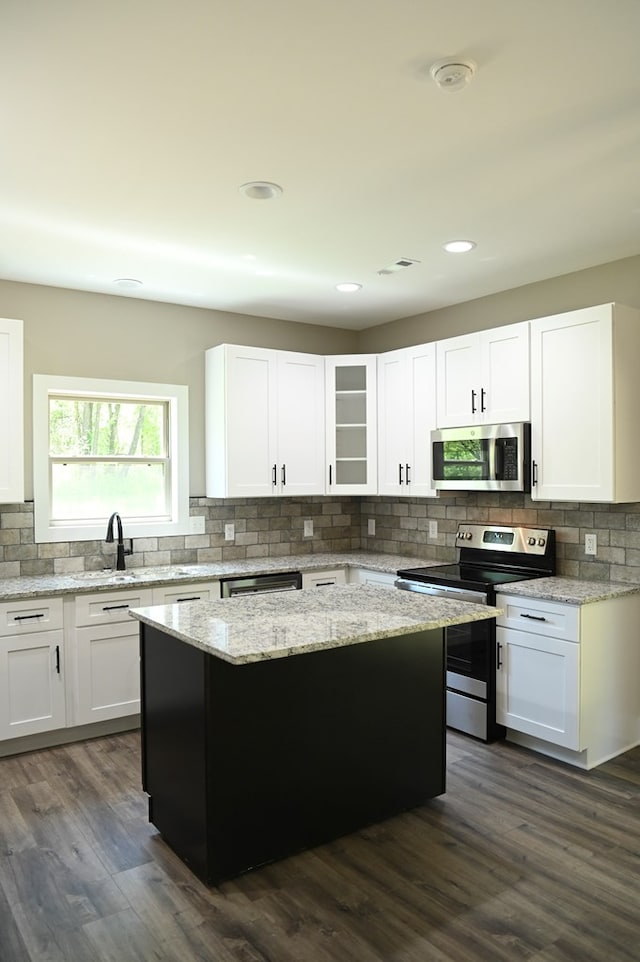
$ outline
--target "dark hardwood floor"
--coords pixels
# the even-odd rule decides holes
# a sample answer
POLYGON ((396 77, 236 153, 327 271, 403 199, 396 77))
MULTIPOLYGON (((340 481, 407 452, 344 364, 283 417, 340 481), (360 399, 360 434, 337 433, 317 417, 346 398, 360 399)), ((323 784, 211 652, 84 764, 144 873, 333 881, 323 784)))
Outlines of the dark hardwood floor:
POLYGON ((506 744, 485 745, 450 733, 447 794, 422 807, 332 843, 258 870, 209 891, 166 847, 147 819, 147 800, 140 790, 139 734, 130 733, 0 760, 0 962, 356 962, 638 962, 640 958, 640 748, 587 774, 506 744))

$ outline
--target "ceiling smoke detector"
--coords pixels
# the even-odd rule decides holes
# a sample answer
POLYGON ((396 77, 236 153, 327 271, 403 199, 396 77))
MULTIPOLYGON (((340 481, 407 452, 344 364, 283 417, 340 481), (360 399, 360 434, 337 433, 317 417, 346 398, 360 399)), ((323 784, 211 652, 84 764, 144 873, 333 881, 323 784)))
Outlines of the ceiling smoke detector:
POLYGON ((472 61, 461 61, 454 58, 446 58, 434 63, 430 69, 430 74, 435 83, 443 90, 454 91, 462 89, 470 82, 474 75, 476 70, 476 64, 472 61))

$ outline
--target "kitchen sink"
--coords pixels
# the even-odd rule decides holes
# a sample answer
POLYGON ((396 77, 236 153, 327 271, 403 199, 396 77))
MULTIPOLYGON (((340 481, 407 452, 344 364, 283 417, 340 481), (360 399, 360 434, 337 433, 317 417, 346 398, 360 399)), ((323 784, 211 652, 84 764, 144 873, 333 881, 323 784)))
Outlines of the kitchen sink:
POLYGON ((137 580, 140 576, 134 572, 119 572, 108 569, 106 570, 80 572, 70 575, 71 579, 75 581, 82 581, 125 582, 137 580))

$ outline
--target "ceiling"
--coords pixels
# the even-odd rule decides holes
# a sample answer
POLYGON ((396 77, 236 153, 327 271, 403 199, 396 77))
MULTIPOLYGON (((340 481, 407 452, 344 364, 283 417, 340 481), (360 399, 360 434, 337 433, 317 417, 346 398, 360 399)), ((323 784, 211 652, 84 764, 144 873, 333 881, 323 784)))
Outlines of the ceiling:
POLYGON ((440 0, 182 0, 3 0, 1 10, 0 278, 119 295, 357 330, 640 253, 640 2, 636 0, 440 0), (433 63, 442 59, 476 63, 472 81, 457 91, 440 89, 429 74, 433 63), (281 184, 282 197, 251 201, 239 187, 255 180, 281 184), (443 243, 463 237, 478 245, 468 254, 446 254, 443 243), (358 293, 338 293, 336 283, 361 283, 358 293), (122 277, 141 281, 134 291, 113 282, 122 277), (418 263, 379 275, 404 257, 418 263))

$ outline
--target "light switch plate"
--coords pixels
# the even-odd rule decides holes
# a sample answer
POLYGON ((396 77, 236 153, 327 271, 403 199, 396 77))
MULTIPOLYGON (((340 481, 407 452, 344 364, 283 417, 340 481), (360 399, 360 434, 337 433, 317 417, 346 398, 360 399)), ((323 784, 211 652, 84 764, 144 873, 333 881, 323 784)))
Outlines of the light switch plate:
POLYGON ((368 535, 371 536, 375 536, 375 530, 376 524, 375 519, 368 519, 368 535))
POLYGON ((225 541, 233 541, 235 537, 235 527, 234 523, 225 523, 224 529, 225 535, 225 541))
POLYGON ((429 538, 436 539, 438 536, 438 524, 437 520, 430 520, 428 526, 428 530, 429 538))
POLYGON ((304 521, 304 537, 313 537, 313 519, 308 519, 304 521))

